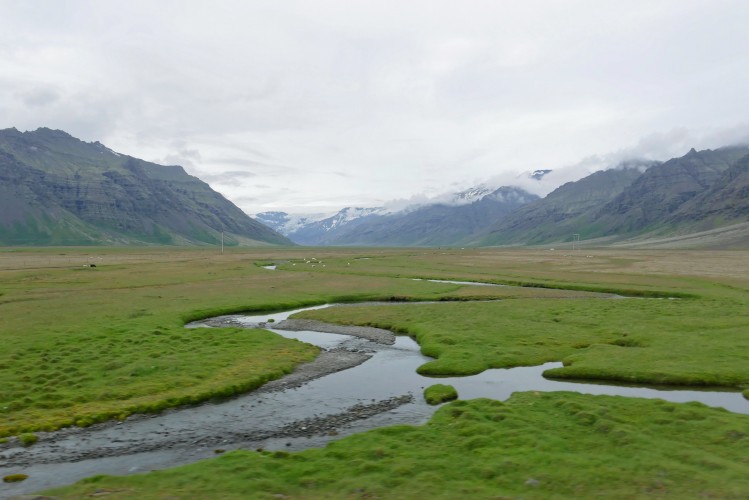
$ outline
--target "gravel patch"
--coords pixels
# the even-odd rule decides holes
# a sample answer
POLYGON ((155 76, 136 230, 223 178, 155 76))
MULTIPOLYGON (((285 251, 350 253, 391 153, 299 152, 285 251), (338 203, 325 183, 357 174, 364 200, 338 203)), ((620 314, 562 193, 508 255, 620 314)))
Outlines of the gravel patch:
POLYGON ((365 339, 384 345, 393 345, 395 342, 395 335, 390 331, 378 328, 362 326, 346 326, 327 323, 315 320, 301 319, 289 319, 270 325, 264 325, 264 327, 280 330, 291 331, 310 331, 330 333, 347 335, 365 339))

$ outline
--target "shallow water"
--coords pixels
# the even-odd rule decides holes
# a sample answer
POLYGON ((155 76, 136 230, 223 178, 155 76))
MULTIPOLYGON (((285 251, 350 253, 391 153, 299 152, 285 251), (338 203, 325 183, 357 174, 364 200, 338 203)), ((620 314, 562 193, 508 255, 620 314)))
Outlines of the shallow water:
MULTIPOLYGON (((437 383, 449 384, 457 388, 461 400, 483 397, 505 401, 513 392, 528 391, 570 391, 594 395, 613 395, 631 397, 656 398, 674 402, 700 402, 708 406, 721 407, 733 412, 749 414, 749 402, 740 392, 716 389, 685 389, 681 387, 650 387, 617 385, 603 382, 599 383, 548 380, 541 375, 547 370, 562 367, 562 362, 552 362, 537 366, 502 369, 490 369, 474 376, 434 378, 422 376, 415 372, 418 366, 433 359, 420 354, 418 343, 408 337, 398 336, 392 352, 385 353, 387 349, 378 346, 382 351, 365 363, 337 374, 332 374, 310 383, 324 388, 329 384, 333 390, 328 392, 348 393, 345 380, 362 380, 371 394, 387 397, 395 395, 391 388, 418 393, 425 387, 437 383)), ((274 332, 288 338, 295 338, 325 348, 331 348, 347 340, 341 340, 341 335, 317 332, 291 332, 269 328, 274 332)), ((236 316, 237 321, 247 326, 254 326, 270 319, 279 322, 298 312, 335 306, 331 304, 271 314, 236 316)), ((422 303, 409 303, 409 307, 417 306, 422 303)), ((360 393, 358 386, 353 392, 360 393)), ((394 303, 379 303, 390 305, 394 303)))
MULTIPOLYGON (((416 373, 417 367, 432 359, 420 354, 418 344, 408 337, 398 336, 394 347, 394 352, 375 356, 363 364, 340 373, 327 376, 312 382, 322 389, 336 394, 359 393, 359 387, 366 385, 370 397, 389 397, 400 391, 406 391, 420 394, 423 388, 436 383, 453 385, 457 390, 461 399, 487 398, 505 400, 514 392, 531 391, 549 392, 556 391, 569 391, 595 395, 610 395, 659 399, 675 402, 700 402, 709 406, 720 407, 736 413, 749 414, 749 402, 740 392, 710 389, 703 390, 674 387, 665 388, 611 385, 606 383, 589 383, 551 380, 543 377, 542 373, 549 369, 562 367, 562 362, 552 362, 536 366, 505 369, 490 369, 476 375, 464 377, 425 377, 416 373), (353 392, 347 384, 356 387, 353 392)), ((317 337, 330 346, 334 340, 328 337, 339 335, 314 332, 291 332, 271 330, 281 335, 314 343, 317 337)))
POLYGON ((491 283, 479 282, 463 281, 445 280, 429 279, 413 278, 413 280, 418 281, 426 281, 435 283, 456 284, 462 285, 485 286, 504 287, 508 285, 506 285, 491 283))
MULTIPOLYGON (((305 331, 299 332, 272 330, 285 337, 296 338, 327 349, 338 348, 371 352, 373 356, 361 365, 308 382, 297 388, 268 393, 256 392, 219 403, 181 409, 157 415, 132 418, 116 425, 70 430, 52 439, 44 437, 34 447, 4 450, 2 454, 7 463, 30 463, 34 465, 0 465, 0 475, 24 473, 30 476, 25 482, 0 485, 1 498, 70 483, 95 474, 128 474, 179 465, 214 456, 216 449, 256 448, 297 450, 322 445, 331 440, 373 428, 397 424, 420 424, 426 422, 436 409, 423 401, 422 390, 433 383, 451 384, 457 389, 461 399, 484 397, 505 401, 515 391, 573 391, 589 394, 602 394, 663 399, 676 402, 696 401, 749 415, 749 402, 738 392, 675 390, 554 381, 543 378, 542 373, 549 368, 559 367, 562 363, 548 363, 540 366, 489 370, 471 377, 427 378, 416 373, 417 367, 431 359, 420 354, 418 345, 411 338, 398 336, 394 345, 388 346, 345 335, 305 331), (340 414, 357 404, 366 404, 408 394, 414 395, 411 402, 385 412, 338 427, 336 437, 323 432, 309 437, 274 437, 273 433, 282 427, 305 419, 340 414)), ((267 320, 282 321, 300 310, 279 313, 232 317, 249 328, 267 320)))

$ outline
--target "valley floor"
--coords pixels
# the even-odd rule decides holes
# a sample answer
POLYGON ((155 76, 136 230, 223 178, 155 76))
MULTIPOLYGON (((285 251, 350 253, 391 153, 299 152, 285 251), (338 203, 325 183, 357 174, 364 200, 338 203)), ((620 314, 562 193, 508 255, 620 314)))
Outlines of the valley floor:
MULTIPOLYGON (((550 377, 722 388, 749 391, 749 259, 744 251, 589 250, 581 251, 377 249, 236 249, 221 255, 213 250, 155 249, 61 249, 0 251, 0 339, 12 348, 0 354, 0 434, 15 436, 97 422, 250 391, 317 356, 317 348, 258 330, 230 328, 186 330, 187 321, 243 311, 268 311, 331 302, 453 300, 451 305, 408 307, 352 306, 305 313, 306 317, 341 323, 381 327, 412 336, 434 360, 418 368, 423 375, 475 374, 485 369, 563 361, 564 367, 548 373, 550 377), (486 287, 427 281, 423 279, 477 281, 518 286, 486 287), (261 268, 262 264, 278 264, 275 272, 261 268)), ((75 497, 103 491, 115 497, 375 497, 416 497, 431 490, 430 496, 518 496, 529 498, 607 496, 739 497, 748 493, 749 417, 697 405, 564 393, 518 393, 505 403, 488 400, 460 401, 445 405, 427 426, 387 428, 343 439, 323 449, 297 453, 233 452, 218 459, 171 470, 121 478, 98 478, 53 493, 75 497)))

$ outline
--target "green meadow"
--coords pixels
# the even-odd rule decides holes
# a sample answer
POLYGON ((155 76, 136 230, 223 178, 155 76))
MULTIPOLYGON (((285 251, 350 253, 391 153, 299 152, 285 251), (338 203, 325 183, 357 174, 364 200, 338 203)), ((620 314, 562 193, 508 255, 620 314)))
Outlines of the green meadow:
POLYGON ((409 335, 418 341, 423 353, 436 359, 421 366, 418 373, 430 376, 473 375, 488 369, 535 365, 563 360, 565 367, 547 371, 545 375, 555 378, 602 380, 631 383, 706 386, 721 386, 740 389, 749 388, 749 317, 742 313, 739 303, 692 299, 579 299, 521 299, 483 302, 380 306, 362 306, 306 311, 298 316, 337 323, 367 325, 388 329, 409 335))
MULTIPOLYGON (((563 361, 564 367, 546 372, 548 377, 650 384, 724 387, 749 393, 749 263, 746 252, 601 250, 567 251, 468 249, 234 249, 228 251, 153 248, 145 249, 49 249, 0 252, 0 437, 118 418, 250 391, 315 357, 317 348, 261 330, 184 328, 187 322, 221 314, 280 310, 330 302, 403 301, 396 306, 361 305, 304 312, 300 316, 332 322, 383 327, 417 339, 423 353, 436 358, 418 368, 423 375, 468 375, 495 368, 563 361), (431 282, 424 279, 471 281, 518 286, 475 286, 431 282), (259 264, 279 264, 276 272, 260 268, 259 264)), ((749 492, 749 416, 688 404, 559 393, 523 393, 504 403, 486 400, 448 402, 426 426, 382 429, 342 439, 323 449, 295 453, 233 452, 217 459, 165 471, 122 478, 98 477, 53 493, 77 498, 102 490, 116 498, 277 497, 476 497, 743 497, 749 492)))
POLYGON ((516 393, 506 402, 483 399, 459 401, 443 406, 426 426, 401 426, 379 429, 342 439, 323 448, 294 453, 243 451, 231 452, 219 458, 159 472, 127 477, 94 477, 70 487, 46 491, 47 495, 76 498, 107 494, 107 498, 425 498, 715 498, 745 498, 749 488, 749 417, 692 404, 674 404, 661 401, 603 396, 587 396, 562 392, 558 393, 516 393))
POLYGON ((221 255, 215 252, 166 249, 136 250, 73 250, 20 252, 0 252, 0 337, 3 347, 0 357, 0 437, 33 431, 47 431, 70 425, 86 426, 93 423, 247 392, 291 371, 295 365, 315 358, 318 348, 267 332, 238 329, 185 329, 185 322, 217 315, 245 311, 271 311, 339 301, 388 300, 395 296, 411 299, 439 299, 457 287, 409 281, 302 273, 277 273, 255 266, 255 262, 268 257, 268 253, 240 252, 221 255), (83 267, 92 261, 97 267, 83 267))
MULTIPOLYGON (((425 275, 446 278, 498 283, 524 284, 531 288, 505 288, 503 300, 482 302, 388 306, 363 306, 307 311, 297 316, 345 324, 376 326, 411 336, 419 342, 423 353, 437 359, 419 367, 420 374, 433 376, 472 375, 487 369, 534 365, 561 360, 565 367, 546 371, 547 377, 632 383, 722 387, 749 390, 749 274, 742 274, 746 266, 743 252, 695 252, 631 253, 625 257, 607 251, 594 255, 549 257, 550 253, 474 251, 414 258, 408 276, 425 275), (550 287, 548 294, 556 289, 585 290, 621 294, 617 297, 602 295, 555 296, 532 295, 541 287, 550 287)), ((373 275, 403 271, 403 260, 391 256, 373 259, 373 275)))

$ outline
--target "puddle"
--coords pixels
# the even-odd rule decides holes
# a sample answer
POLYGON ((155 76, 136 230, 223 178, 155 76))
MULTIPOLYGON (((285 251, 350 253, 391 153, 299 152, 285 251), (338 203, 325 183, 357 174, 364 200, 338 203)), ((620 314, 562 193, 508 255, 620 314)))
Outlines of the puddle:
POLYGON ((484 286, 501 287, 505 287, 509 285, 506 285, 491 283, 480 282, 462 281, 446 280, 428 279, 414 278, 411 280, 420 281, 426 281, 435 283, 454 284, 463 285, 484 286))
MULTIPOLYGON (((456 386, 461 400, 482 397, 505 400, 515 391, 572 391, 589 394, 602 394, 663 399, 675 402, 696 401, 749 415, 749 402, 738 392, 657 389, 545 380, 541 374, 547 369, 559 367, 562 363, 548 363, 540 366, 488 370, 478 375, 467 377, 427 378, 416 373, 416 368, 431 359, 421 354, 417 343, 408 337, 398 336, 394 345, 383 345, 347 335, 305 331, 284 331, 270 329, 280 335, 309 342, 327 350, 334 349, 371 354, 371 358, 360 365, 307 382, 298 387, 275 392, 256 392, 218 403, 211 403, 150 416, 140 416, 118 423, 84 429, 71 429, 42 438, 37 444, 29 448, 5 449, 1 453, 0 475, 24 473, 30 476, 25 482, 4 485, 0 490, 0 498, 4 498, 73 482, 95 474, 127 474, 165 468, 215 456, 215 450, 252 449, 256 448, 295 450, 320 446, 334 439, 377 427, 399 424, 421 424, 427 421, 436 409, 423 401, 422 390, 435 382, 456 386), (327 431, 279 435, 279 429, 297 426, 303 431, 308 420, 326 419, 350 413, 355 405, 376 407, 382 402, 409 395, 413 396, 410 402, 360 418, 354 418, 336 426, 334 436, 327 431)), ((331 307, 324 305, 291 311, 250 316, 230 316, 234 322, 250 327, 270 320, 281 321, 298 311, 331 307)))
POLYGON ((268 265, 266 266, 260 266, 264 269, 272 270, 276 270, 277 269, 277 265, 268 265))

